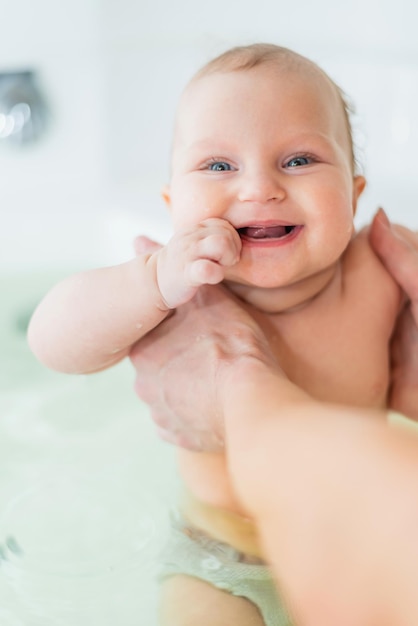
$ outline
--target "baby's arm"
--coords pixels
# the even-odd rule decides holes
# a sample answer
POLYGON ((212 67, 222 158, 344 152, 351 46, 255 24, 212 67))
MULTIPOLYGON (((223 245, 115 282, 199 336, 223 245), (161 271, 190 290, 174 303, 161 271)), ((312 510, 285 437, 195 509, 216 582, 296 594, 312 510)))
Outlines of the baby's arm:
POLYGON ((67 278, 51 289, 35 310, 28 329, 28 339, 30 347, 39 360, 52 369, 68 373, 90 373, 110 367, 128 355, 132 346, 149 331, 165 319, 171 310, 191 299, 201 284, 214 284, 223 281, 225 267, 232 265, 239 259, 240 239, 234 228, 225 220, 210 219, 175 235, 166 246, 151 254, 143 255, 120 265, 97 269, 76 274, 67 278))

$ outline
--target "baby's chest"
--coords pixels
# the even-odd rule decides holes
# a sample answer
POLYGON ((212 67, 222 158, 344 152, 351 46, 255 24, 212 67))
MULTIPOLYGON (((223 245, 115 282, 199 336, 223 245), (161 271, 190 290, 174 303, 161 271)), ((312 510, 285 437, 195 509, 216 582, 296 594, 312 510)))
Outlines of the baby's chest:
POLYGON ((280 364, 290 379, 318 399, 358 406, 380 407, 385 406, 389 379, 389 341, 392 327, 392 323, 377 323, 373 316, 362 316, 355 311, 340 311, 333 315, 309 315, 291 320, 280 321, 267 324, 265 329, 269 338, 270 345, 280 364))

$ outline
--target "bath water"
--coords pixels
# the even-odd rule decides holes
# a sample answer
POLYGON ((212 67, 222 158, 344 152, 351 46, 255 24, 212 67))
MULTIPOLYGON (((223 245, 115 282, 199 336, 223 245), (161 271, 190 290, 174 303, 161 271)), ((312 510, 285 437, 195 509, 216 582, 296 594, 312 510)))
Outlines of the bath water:
POLYGON ((104 372, 87 376, 69 376, 48 371, 35 360, 26 344, 26 326, 33 308, 48 288, 60 277, 49 275, 16 274, 0 277, 2 300, 0 318, 0 626, 115 626, 157 626, 158 593, 155 579, 159 553, 168 532, 168 512, 174 502, 177 485, 173 449, 156 437, 146 406, 138 401, 133 391, 134 372, 128 360, 104 372))

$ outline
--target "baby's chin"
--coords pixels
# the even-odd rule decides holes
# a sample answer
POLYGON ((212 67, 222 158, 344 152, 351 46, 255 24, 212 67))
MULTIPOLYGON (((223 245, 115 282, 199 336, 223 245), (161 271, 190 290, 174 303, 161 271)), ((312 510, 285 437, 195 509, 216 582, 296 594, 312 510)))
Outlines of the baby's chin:
POLYGON ((277 276, 277 268, 268 275, 265 273, 251 276, 252 280, 240 278, 239 272, 233 273, 232 268, 229 276, 227 275, 224 281, 225 286, 240 299, 261 311, 271 314, 294 311, 308 304, 325 290, 340 275, 337 262, 313 274, 297 274, 291 273, 286 276, 277 276))
POLYGON ((273 268, 269 268, 269 270, 252 268, 241 262, 226 270, 224 284, 233 291, 258 290, 266 291, 275 290, 287 287, 292 283, 295 282, 290 274, 287 276, 282 276, 278 275, 277 266, 273 268))
POLYGON ((266 313, 273 313, 282 311, 282 297, 283 287, 276 284, 278 283, 271 284, 271 280, 267 285, 254 284, 246 281, 232 280, 225 279, 223 283, 234 295, 244 302, 266 313))

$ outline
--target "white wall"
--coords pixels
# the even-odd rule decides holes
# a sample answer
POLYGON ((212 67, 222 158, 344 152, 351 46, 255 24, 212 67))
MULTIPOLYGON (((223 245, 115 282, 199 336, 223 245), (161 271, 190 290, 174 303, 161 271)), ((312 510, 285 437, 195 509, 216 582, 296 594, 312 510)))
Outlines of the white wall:
POLYGON ((24 150, 17 150, 0 143, 0 193, 1 233, 0 266, 37 266, 76 258, 77 250, 85 248, 82 225, 85 220, 87 229, 99 210, 100 194, 106 157, 106 135, 104 131, 107 114, 103 93, 104 78, 101 45, 100 2, 95 0, 75 0, 60 2, 52 0, 0 0, 0 70, 33 68, 37 70, 53 116, 50 130, 43 141, 24 150), (75 240, 77 222, 80 242, 75 240))
POLYGON ((0 0, 0 70, 31 66, 38 70, 55 118, 48 134, 37 146, 17 152, 0 143, 0 268, 69 266, 123 259, 130 255, 130 242, 137 229, 166 240, 170 228, 159 192, 167 177, 172 119, 177 99, 186 80, 201 63, 231 45, 263 40, 290 46, 320 63, 356 102, 360 140, 370 184, 359 209, 359 222, 365 222, 379 203, 396 219, 418 229, 418 187, 415 147, 418 142, 418 39, 415 34, 418 12, 415 0, 356 0, 342 5, 331 0, 300 0, 296 4, 281 0, 260 0, 251 3, 235 0, 200 3, 190 0, 21 0, 0 0))

